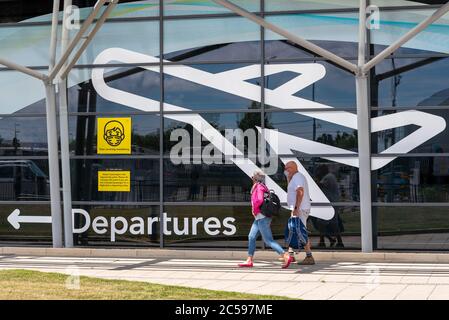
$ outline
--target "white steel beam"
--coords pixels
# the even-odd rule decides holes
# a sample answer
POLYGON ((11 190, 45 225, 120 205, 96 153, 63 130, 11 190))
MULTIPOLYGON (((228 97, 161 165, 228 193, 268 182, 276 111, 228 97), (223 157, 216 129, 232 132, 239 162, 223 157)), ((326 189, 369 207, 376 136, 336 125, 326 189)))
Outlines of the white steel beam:
POLYGON ((7 67, 18 71, 43 81, 45 81, 49 78, 47 76, 41 73, 24 66, 15 63, 7 60, 5 59, 0 58, 0 65, 3 65, 7 67))
POLYGON ((105 22, 108 17, 119 1, 115 0, 111 0, 110 4, 108 5, 106 9, 97 21, 94 27, 82 44, 69 63, 61 69, 61 78, 66 78, 68 74, 80 57, 94 37, 98 31, 102 26, 105 22))
POLYGON ((71 54, 75 48, 79 43, 85 33, 92 24, 95 18, 100 11, 103 6, 108 0, 98 0, 94 7, 92 11, 83 23, 80 29, 67 48, 67 49, 49 75, 50 81, 54 81, 53 80, 59 72, 63 66, 68 60, 71 54))

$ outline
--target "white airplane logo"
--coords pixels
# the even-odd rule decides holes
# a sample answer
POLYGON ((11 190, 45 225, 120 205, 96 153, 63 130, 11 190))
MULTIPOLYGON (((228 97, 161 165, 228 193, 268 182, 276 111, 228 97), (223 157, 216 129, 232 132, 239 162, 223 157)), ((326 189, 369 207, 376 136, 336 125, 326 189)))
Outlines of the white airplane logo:
MULTIPOLYGON (((288 71, 297 72, 298 76, 273 90, 266 88, 265 103, 284 110, 297 109, 309 109, 305 112, 293 111, 297 113, 357 130, 357 115, 344 111, 313 111, 313 109, 335 109, 330 106, 294 96, 299 91, 323 78, 326 72, 325 67, 317 63, 306 63, 304 64, 278 64, 265 66, 266 76, 288 71)), ((294 155, 293 149, 307 154, 322 155, 325 159, 355 167, 359 166, 355 152, 293 136, 273 130, 258 128, 266 140, 277 154, 282 154, 281 162, 295 161, 300 171, 308 179, 311 201, 330 205, 312 206, 311 215, 327 220, 332 218, 335 212, 326 196, 294 155), (338 154, 338 157, 329 157, 328 154, 338 154), (277 144, 269 143, 276 138, 277 144)), ((393 154, 407 153, 442 132, 446 127, 446 121, 438 116, 415 110, 411 110, 377 117, 371 119, 371 133, 414 124, 420 128, 380 153, 384 156, 372 158, 372 171, 381 168, 397 158, 393 154)), ((260 65, 252 65, 215 74, 182 65, 164 68, 164 73, 205 86, 251 100, 261 102, 260 86, 244 81, 260 77, 260 65)), ((92 72, 93 85, 99 95, 108 100, 143 111, 159 111, 160 102, 108 86, 104 80, 105 68, 94 68, 92 72)), ((226 156, 243 155, 223 135, 198 114, 163 114, 167 118, 190 124, 226 156)), ((159 63, 158 58, 120 48, 109 48, 100 53, 95 60, 94 64, 107 64, 111 62, 136 63, 159 63)), ((248 177, 258 168, 256 164, 246 159, 244 162, 234 159, 232 160, 248 177)), ((286 192, 269 177, 267 177, 267 186, 275 191, 282 202, 286 203, 286 192)), ((183 107, 164 103, 164 111, 192 111, 183 107)), ((159 67, 142 66, 143 69, 159 72, 159 67)))

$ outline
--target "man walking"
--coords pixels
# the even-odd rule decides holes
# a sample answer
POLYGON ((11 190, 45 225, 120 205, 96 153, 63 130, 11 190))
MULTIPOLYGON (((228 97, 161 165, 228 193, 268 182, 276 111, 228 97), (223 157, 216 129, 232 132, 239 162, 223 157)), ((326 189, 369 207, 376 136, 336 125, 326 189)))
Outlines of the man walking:
MULTIPOLYGON (((297 163, 293 161, 290 161, 285 164, 284 173, 286 175, 288 183, 287 192, 287 203, 291 210, 291 216, 299 216, 305 226, 307 226, 307 220, 310 213, 311 205, 307 180, 303 174, 298 171, 297 163)), ((311 250, 311 242, 309 238, 305 247, 306 257, 303 261, 297 264, 304 265, 314 265, 315 263, 311 250)), ((293 249, 289 247, 289 251, 293 256, 293 249)))

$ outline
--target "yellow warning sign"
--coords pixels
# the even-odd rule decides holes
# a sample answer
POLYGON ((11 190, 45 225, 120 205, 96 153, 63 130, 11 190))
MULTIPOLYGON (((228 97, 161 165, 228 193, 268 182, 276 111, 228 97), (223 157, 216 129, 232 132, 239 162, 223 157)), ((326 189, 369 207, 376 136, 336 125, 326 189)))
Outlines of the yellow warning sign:
POLYGON ((98 191, 103 192, 130 192, 130 171, 98 171, 98 191))
POLYGON ((97 154, 131 154, 131 118, 98 118, 97 129, 97 154))

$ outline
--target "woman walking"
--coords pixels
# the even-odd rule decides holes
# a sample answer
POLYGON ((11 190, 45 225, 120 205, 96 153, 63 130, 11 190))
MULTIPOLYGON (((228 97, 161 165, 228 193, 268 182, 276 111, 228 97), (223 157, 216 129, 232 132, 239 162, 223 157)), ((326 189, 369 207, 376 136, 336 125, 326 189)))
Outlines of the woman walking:
POLYGON ((265 244, 269 246, 279 254, 284 261, 281 268, 288 268, 288 267, 294 259, 273 239, 271 228, 271 223, 272 219, 263 215, 261 212, 260 208, 264 200, 264 193, 269 191, 265 184, 265 174, 261 171, 255 171, 252 177, 253 185, 251 192, 251 196, 252 212, 254 219, 251 229, 248 236, 249 243, 248 246, 248 257, 245 263, 238 264, 239 267, 253 267, 253 258, 256 247, 256 243, 259 233, 261 234, 265 244))

